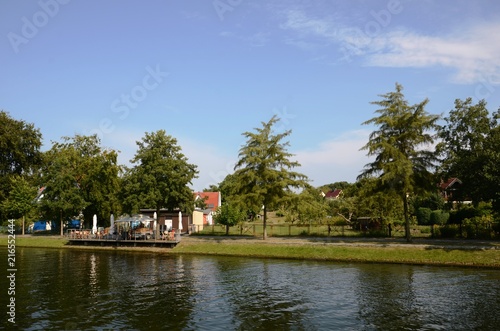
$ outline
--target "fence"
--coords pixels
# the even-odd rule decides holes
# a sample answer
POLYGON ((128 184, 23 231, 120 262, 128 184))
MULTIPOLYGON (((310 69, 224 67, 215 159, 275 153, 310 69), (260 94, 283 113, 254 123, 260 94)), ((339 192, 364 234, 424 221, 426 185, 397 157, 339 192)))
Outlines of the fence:
MULTIPOLYGON (((266 228, 268 236, 311 236, 326 237, 330 236, 334 237, 363 236, 372 237, 377 236, 379 237, 388 236, 388 231, 384 230, 373 230, 361 231, 353 229, 349 226, 343 225, 341 226, 313 224, 291 224, 287 223, 273 224, 268 223, 266 228)), ((245 223, 235 226, 229 228, 229 235, 261 236, 263 233, 263 223, 245 223)), ((215 224, 214 225, 196 226, 193 228, 193 232, 208 235, 222 235, 226 233, 226 229, 225 225, 215 224)), ((430 229, 414 229, 411 234, 415 236, 429 237, 431 232, 430 229)), ((404 237, 404 227, 393 226, 392 236, 400 237, 404 237)))
MULTIPOLYGON (((313 224, 292 224, 288 223, 272 224, 268 223, 266 228, 268 236, 306 236, 329 237, 389 237, 388 228, 373 230, 366 230, 364 231, 356 230, 347 225, 340 226, 313 224)), ((481 239, 500 239, 499 226, 477 227, 472 228, 458 225, 432 226, 427 226, 415 225, 410 228, 412 238, 458 238, 481 239)), ((263 223, 243 223, 229 228, 229 235, 254 236, 263 236, 263 223)), ((218 224, 201 226, 199 225, 193 225, 191 231, 205 235, 224 235, 226 232, 226 226, 218 224)), ((405 237, 405 230, 404 225, 392 225, 391 237, 400 238, 405 237)))

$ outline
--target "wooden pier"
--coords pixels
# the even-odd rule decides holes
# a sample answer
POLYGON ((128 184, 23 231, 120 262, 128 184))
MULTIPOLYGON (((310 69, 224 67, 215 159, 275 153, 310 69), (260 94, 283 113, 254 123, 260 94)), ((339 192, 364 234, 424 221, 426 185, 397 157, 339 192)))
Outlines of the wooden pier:
POLYGON ((144 240, 124 239, 115 240, 117 239, 96 239, 92 238, 76 239, 72 238, 68 240, 70 245, 81 246, 104 246, 127 247, 154 247, 173 248, 181 241, 177 239, 172 240, 160 240, 148 239, 144 240))

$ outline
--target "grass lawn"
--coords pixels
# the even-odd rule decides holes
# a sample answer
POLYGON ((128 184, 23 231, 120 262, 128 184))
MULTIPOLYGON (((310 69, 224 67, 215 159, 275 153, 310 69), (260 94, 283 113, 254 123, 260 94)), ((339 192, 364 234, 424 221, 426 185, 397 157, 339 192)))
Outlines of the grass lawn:
POLYGON ((464 249, 456 247, 442 248, 437 248, 421 245, 417 247, 413 245, 405 247, 397 246, 380 246, 331 245, 303 244, 299 245, 258 243, 240 243, 223 239, 217 242, 207 242, 183 241, 172 251, 180 253, 258 257, 263 258, 278 258, 301 259, 350 262, 399 263, 425 265, 446 265, 469 266, 500 268, 500 250, 494 249, 464 249))
MULTIPOLYGON (((280 243, 252 239, 241 241, 220 237, 216 239, 207 240, 195 238, 185 238, 175 249, 128 248, 124 250, 139 251, 148 251, 164 254, 186 254, 232 256, 267 258, 277 258, 348 262, 395 263, 427 265, 466 266, 500 268, 500 251, 496 245, 489 249, 448 245, 444 246, 422 245, 403 245, 377 244, 363 245, 346 243, 342 244, 314 243, 303 241, 299 244, 286 242, 280 243)), ((66 248, 77 248, 74 246, 67 246, 67 239, 56 236, 16 236, 16 247, 66 248)), ((0 236, 0 245, 7 249, 7 236, 0 236)), ((111 247, 88 247, 85 249, 115 249, 111 247)))

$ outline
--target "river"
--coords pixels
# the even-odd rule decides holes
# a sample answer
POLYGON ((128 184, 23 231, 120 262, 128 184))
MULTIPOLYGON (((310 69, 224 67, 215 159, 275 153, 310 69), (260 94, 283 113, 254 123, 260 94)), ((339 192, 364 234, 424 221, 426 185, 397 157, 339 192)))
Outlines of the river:
MULTIPOLYGON (((306 330, 500 330, 500 270, 381 264, 360 264, 226 257, 157 254, 116 251, 96 251, 69 249, 16 248, 15 325, 9 322, 5 313, 0 329, 6 330, 306 330)), ((2 306, 6 308, 9 298, 6 294, 9 280, 2 276, 2 306)), ((0 252, 0 257, 7 261, 7 252, 0 252)))

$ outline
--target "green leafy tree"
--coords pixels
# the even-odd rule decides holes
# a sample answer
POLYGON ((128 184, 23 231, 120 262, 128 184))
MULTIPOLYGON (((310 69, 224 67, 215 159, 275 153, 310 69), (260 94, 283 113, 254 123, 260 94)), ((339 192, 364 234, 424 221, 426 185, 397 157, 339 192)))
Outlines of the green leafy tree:
POLYGON ((404 218, 404 212, 402 204, 394 202, 400 202, 400 194, 394 190, 382 189, 378 186, 380 185, 379 178, 363 178, 359 180, 360 188, 356 194, 357 199, 356 216, 359 217, 371 217, 379 219, 384 223, 390 222, 393 223, 401 223, 404 218))
MULTIPOLYGON (((0 206, 8 198, 11 191, 13 182, 11 179, 16 176, 23 176, 26 180, 31 181, 31 178, 41 165, 41 159, 42 153, 40 152, 42 136, 39 130, 34 125, 21 120, 17 120, 13 118, 6 111, 0 111, 0 206)), ((2 209, 0 212, 0 217, 7 218, 7 212, 2 209)))
POLYGON ((500 109, 495 113, 493 115, 491 125, 491 129, 488 140, 485 146, 485 160, 486 162, 484 168, 487 196, 484 198, 492 200, 492 208, 496 213, 498 218, 500 219, 500 150, 500 109))
POLYGON ((327 201, 328 209, 328 215, 333 219, 338 216, 342 218, 346 223, 350 223, 352 219, 356 214, 358 207, 358 198, 355 196, 351 197, 343 197, 327 201))
POLYGON ((428 114, 425 110, 428 99, 414 105, 409 105, 402 92, 403 87, 396 83, 396 91, 381 95, 383 100, 371 103, 382 107, 376 111, 377 116, 363 123, 365 125, 374 125, 378 128, 370 134, 369 142, 361 149, 368 151, 367 156, 375 156, 375 160, 367 164, 359 177, 375 177, 377 181, 376 190, 391 191, 396 193, 403 206, 405 222, 406 240, 411 241, 410 224, 408 209, 408 195, 433 186, 434 179, 430 170, 434 167, 436 159, 434 153, 422 148, 429 147, 434 141, 433 130, 437 129, 436 122, 440 117, 428 114))
POLYGON ((327 208, 320 190, 309 186, 301 192, 297 194, 293 193, 282 202, 286 222, 296 223, 295 222, 304 224, 321 223, 327 215, 327 208))
POLYGON ((462 191, 467 194, 466 199, 471 199, 476 206, 480 201, 496 201, 500 198, 499 169, 498 165, 500 160, 500 130, 498 122, 499 112, 490 117, 486 102, 482 100, 474 105, 471 97, 465 100, 455 100, 455 107, 445 119, 446 124, 440 127, 439 135, 442 140, 437 147, 443 159, 440 170, 443 177, 458 177, 462 182, 462 191))
POLYGON ((25 216, 26 216, 35 209, 34 200, 37 194, 37 188, 32 185, 25 177, 19 175, 11 176, 11 191, 8 198, 3 202, 3 207, 7 214, 9 218, 18 218, 22 217, 22 233, 24 236, 25 230, 25 216))
POLYGON ((239 155, 239 159, 235 166, 236 171, 234 175, 237 177, 237 191, 239 195, 247 205, 253 208, 259 208, 263 207, 263 239, 267 239, 267 232, 266 228, 267 218, 267 211, 278 206, 280 202, 291 194, 293 188, 302 188, 306 186, 307 182, 307 176, 291 170, 301 165, 298 162, 289 160, 293 155, 286 150, 290 143, 282 141, 291 134, 291 130, 280 133, 273 132, 273 127, 279 120, 275 115, 266 123, 262 121, 262 127, 254 129, 257 132, 247 132, 243 133, 247 140, 245 145, 240 150, 239 155))
POLYGON ((242 211, 238 205, 229 203, 227 203, 217 208, 214 218, 215 223, 221 224, 226 226, 226 235, 230 234, 229 233, 229 228, 236 225, 245 220, 246 216, 246 213, 242 211))
POLYGON ((169 135, 163 130, 150 133, 146 133, 142 140, 137 142, 138 150, 131 162, 134 166, 128 170, 123 179, 123 198, 125 211, 131 213, 137 212, 141 207, 155 209, 159 215, 160 210, 164 208, 171 211, 179 208, 184 212, 191 213, 194 208, 194 199, 192 191, 188 186, 197 175, 197 166, 189 163, 187 159, 181 151, 176 139, 169 135))
POLYGON ((100 140, 96 135, 90 136, 83 136, 77 135, 73 137, 63 137, 61 142, 54 142, 52 148, 45 155, 45 165, 42 171, 42 185, 46 187, 43 198, 40 202, 40 206, 43 213, 48 219, 66 218, 78 215, 82 212, 89 225, 94 214, 96 214, 99 220, 103 220, 107 224, 110 214, 119 208, 117 193, 119 186, 119 173, 122 169, 117 163, 117 151, 105 149, 100 146, 100 140))
POLYGON ((490 122, 488 110, 486 108, 486 103, 483 99, 476 104, 472 104, 472 98, 468 98, 464 101, 457 99, 455 102, 455 108, 449 112, 448 116, 444 118, 446 124, 440 127, 439 135, 442 140, 438 145, 438 149, 443 157, 443 161, 441 166, 441 170, 444 176, 458 177, 462 182, 463 191, 468 192, 470 198, 479 199, 483 199, 483 189, 485 185, 485 179, 483 175, 485 146, 490 130, 490 122))

